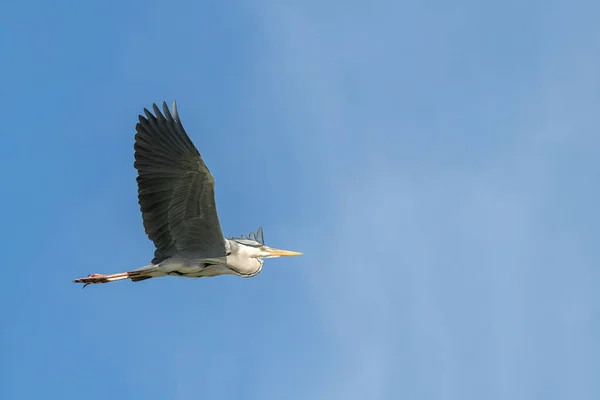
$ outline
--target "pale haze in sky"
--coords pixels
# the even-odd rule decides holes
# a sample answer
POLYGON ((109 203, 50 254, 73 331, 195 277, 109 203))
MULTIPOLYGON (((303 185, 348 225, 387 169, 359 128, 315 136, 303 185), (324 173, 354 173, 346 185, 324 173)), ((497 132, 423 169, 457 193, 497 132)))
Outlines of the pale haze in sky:
POLYGON ((0 16, 1 203, 0 358, 0 399, 124 399, 525 400, 600 399, 600 255, 596 247, 600 231, 600 158, 600 3, 592 1, 331 1, 109 1, 99 2, 27 0, 6 4, 0 16), (301 257, 266 260, 263 271, 251 280, 230 276, 206 279, 166 278, 91 286, 82 291, 71 279, 95 272, 118 272, 149 264, 155 250, 142 229, 133 164, 133 140, 138 113, 155 102, 178 100, 180 119, 215 177, 217 206, 224 234, 231 238, 263 227, 267 245, 304 252, 301 257))

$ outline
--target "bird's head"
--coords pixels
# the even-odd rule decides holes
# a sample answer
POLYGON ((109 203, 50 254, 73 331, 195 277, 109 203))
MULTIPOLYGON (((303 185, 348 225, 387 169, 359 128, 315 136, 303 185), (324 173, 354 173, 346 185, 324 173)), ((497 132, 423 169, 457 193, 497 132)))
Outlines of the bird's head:
POLYGON ((272 258, 284 256, 297 256, 303 254, 298 252, 276 249, 270 247, 265 245, 262 230, 260 227, 256 233, 250 233, 248 237, 244 235, 238 238, 232 238, 228 240, 228 252, 226 256, 227 264, 232 271, 240 276, 249 277, 254 276, 262 270, 265 258, 272 258))
POLYGON ((249 258, 257 258, 261 259, 266 258, 273 258, 285 256, 297 256, 303 253, 292 251, 272 248, 264 244, 264 239, 262 229, 260 227, 256 233, 252 232, 247 236, 243 235, 238 238, 232 238, 231 240, 235 242, 238 246, 238 253, 249 258))

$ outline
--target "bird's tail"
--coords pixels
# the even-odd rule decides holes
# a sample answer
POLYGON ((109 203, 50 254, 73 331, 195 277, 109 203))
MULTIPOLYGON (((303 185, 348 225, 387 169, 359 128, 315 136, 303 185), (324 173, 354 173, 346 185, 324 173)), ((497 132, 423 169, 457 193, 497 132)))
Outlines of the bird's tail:
POLYGON ((131 281, 136 282, 142 281, 148 279, 164 275, 165 274, 156 274, 159 270, 158 265, 154 264, 151 264, 144 266, 129 272, 128 271, 129 276, 128 277, 131 281))

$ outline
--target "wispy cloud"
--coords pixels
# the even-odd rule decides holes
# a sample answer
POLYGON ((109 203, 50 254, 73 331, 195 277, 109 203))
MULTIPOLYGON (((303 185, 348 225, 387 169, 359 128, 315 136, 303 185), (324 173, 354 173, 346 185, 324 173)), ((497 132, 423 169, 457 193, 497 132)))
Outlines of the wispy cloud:
POLYGON ((63 398, 121 398, 366 399, 600 399, 598 330, 599 232, 599 28, 600 3, 587 0, 538 2, 348 1, 280 1, 196 2, 184 0, 165 6, 158 2, 71 2, 67 8, 44 7, 28 2, 10 2, 3 54, 9 62, 3 136, 3 210, 3 291, 0 398, 40 398, 52 393, 63 398), (154 249, 143 233, 135 192, 132 147, 135 117, 144 105, 177 98, 184 124, 215 176, 220 220, 227 236, 246 232, 263 224, 268 244, 305 252, 292 260, 268 260, 263 273, 249 281, 230 276, 198 281, 174 278, 79 289, 69 281, 82 273, 118 271, 147 264, 154 249))
MULTIPOLYGON (((589 136, 590 129, 599 125, 591 110, 598 107, 597 87, 599 58, 588 51, 598 45, 596 27, 585 36, 574 35, 558 48, 552 46, 557 35, 551 28, 561 15, 543 12, 534 44, 538 56, 517 60, 509 50, 501 61, 510 69, 513 62, 522 62, 538 80, 517 82, 483 60, 465 86, 439 79, 437 68, 456 67, 438 35, 450 34, 447 46, 462 49, 452 38, 470 40, 473 52, 483 51, 472 41, 479 12, 466 6, 440 12, 420 6, 360 7, 351 3, 341 8, 314 5, 292 6, 263 2, 268 36, 272 40, 273 86, 286 88, 279 96, 302 134, 295 137, 297 148, 321 175, 334 221, 305 246, 317 252, 318 266, 305 269, 336 347, 330 351, 336 367, 327 370, 326 384, 311 391, 310 398, 398 398, 401 394, 429 398, 530 398, 544 393, 562 397, 590 398, 595 391, 584 366, 594 362, 573 344, 573 339, 590 340, 583 324, 593 313, 581 293, 592 294, 586 279, 599 276, 590 270, 590 249, 578 245, 579 227, 563 218, 564 206, 573 207, 577 200, 553 197, 569 177, 556 172, 566 168, 572 174, 590 174, 570 165, 577 154, 585 155, 585 145, 598 144, 598 135, 589 136), (579 325, 573 326, 564 302, 579 304, 579 325), (409 23, 415 14, 437 22, 425 27, 409 23), (578 361, 580 368, 555 365, 568 359, 578 361), (429 53, 409 44, 415 40, 422 46, 435 45, 429 53), (444 119, 452 124, 441 126, 423 117, 444 119), (410 26, 398 28, 396 17, 410 26), (427 77, 437 80, 439 87, 432 87, 427 77), (410 82, 405 75, 415 74, 417 82, 410 82)), ((598 197, 598 191, 578 187, 579 193, 598 197)))

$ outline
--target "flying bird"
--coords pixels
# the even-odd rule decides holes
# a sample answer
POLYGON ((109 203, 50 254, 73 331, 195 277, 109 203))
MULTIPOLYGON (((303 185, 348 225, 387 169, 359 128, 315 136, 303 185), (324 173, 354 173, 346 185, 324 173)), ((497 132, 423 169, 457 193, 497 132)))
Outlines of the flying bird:
POLYGON ((197 149, 188 136, 179 118, 176 102, 172 105, 172 114, 164 101, 163 112, 153 103, 153 114, 145 108, 137 123, 134 148, 135 161, 133 166, 137 169, 138 200, 146 233, 155 246, 154 256, 150 264, 130 271, 110 274, 91 274, 86 277, 75 279, 74 283, 82 283, 84 288, 90 284, 100 284, 129 279, 134 282, 165 276, 176 276, 192 278, 211 277, 227 274, 248 278, 260 274, 265 259, 283 256, 297 256, 303 253, 272 248, 264 244, 262 227, 246 236, 224 238, 216 210, 213 177, 197 149))

